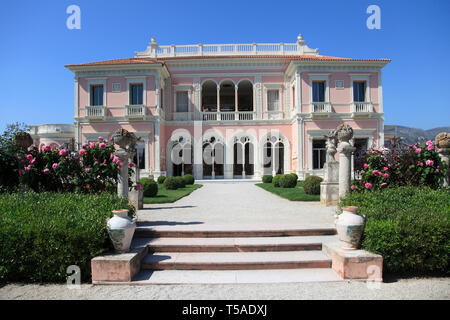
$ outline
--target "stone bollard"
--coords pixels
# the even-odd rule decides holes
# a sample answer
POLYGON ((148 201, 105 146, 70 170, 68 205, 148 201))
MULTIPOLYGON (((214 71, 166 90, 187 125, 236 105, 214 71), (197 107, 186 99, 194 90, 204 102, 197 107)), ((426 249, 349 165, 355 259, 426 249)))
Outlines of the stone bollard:
POLYGON ((450 133, 447 133, 443 132, 438 134, 435 138, 435 145, 442 162, 445 162, 445 164, 447 171, 447 175, 446 175, 442 184, 443 187, 447 187, 449 186, 450 174, 449 157, 450 159, 450 133))
POLYGON ((340 142, 338 149, 339 155, 339 198, 345 197, 349 191, 350 187, 351 179, 351 167, 352 153, 357 149, 351 145, 349 141, 353 136, 353 129, 349 125, 345 124, 341 124, 337 129, 337 135, 340 142))

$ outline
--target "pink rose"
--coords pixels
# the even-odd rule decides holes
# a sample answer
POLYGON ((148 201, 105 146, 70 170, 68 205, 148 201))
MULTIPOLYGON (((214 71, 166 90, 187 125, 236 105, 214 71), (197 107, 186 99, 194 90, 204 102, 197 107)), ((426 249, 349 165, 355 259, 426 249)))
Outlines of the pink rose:
POLYGON ((366 183, 365 186, 366 189, 370 189, 372 186, 372 184, 370 183, 366 183))
POLYGON ((138 189, 136 190, 141 190, 142 186, 141 184, 137 184, 136 188, 138 189))
POLYGON ((423 162, 420 162, 420 166, 424 167, 423 166, 423 162))
POLYGON ((134 163, 130 162, 128 162, 129 167, 132 168, 134 167, 134 163))
POLYGON ((104 149, 106 146, 106 144, 104 143, 99 143, 99 147, 100 149, 104 149))
POLYGON ((59 153, 61 156, 65 156, 66 155, 68 151, 65 149, 61 149, 59 152, 59 153))
POLYGON ((50 145, 46 145, 42 147, 42 150, 45 151, 51 151, 51 149, 50 145))
POLYGON ((27 171, 30 171, 31 170, 31 166, 29 165, 24 168, 26 172, 27 171))
POLYGON ((428 145, 427 149, 430 151, 434 149, 434 146, 430 145, 428 145))
POLYGON ((56 170, 58 169, 58 164, 57 163, 53 163, 52 166, 53 169, 56 170))
POLYGON ((363 166, 364 168, 365 169, 366 169, 370 166, 366 163, 365 162, 363 166))
POLYGON ((362 169, 361 174, 365 174, 365 171, 363 170, 362 169))
POLYGON ((113 156, 113 160, 111 160, 115 163, 116 163, 120 160, 119 159, 117 156, 113 156))
POLYGON ((426 142, 426 145, 429 146, 433 144, 434 143, 430 140, 426 142))
POLYGON ((35 158, 34 158, 30 160, 30 164, 34 164, 36 160, 35 158))
POLYGON ((421 148, 417 148, 415 149, 416 153, 420 154, 421 152, 421 148))
POLYGON ((90 171, 90 168, 86 168, 85 171, 87 173, 91 172, 90 171))
POLYGON ((350 188, 352 189, 350 190, 354 190, 356 188, 353 184, 350 188))
POLYGON ((374 170, 372 171, 373 175, 378 175, 378 170, 374 170))
POLYGON ((388 172, 387 174, 386 172, 383 176, 384 178, 388 178, 389 176, 388 172))
POLYGON ((43 170, 44 173, 47 174, 51 171, 50 170, 46 168, 46 169, 43 170))
POLYGON ((426 163, 426 165, 431 166, 435 165, 434 164, 434 161, 432 160, 427 160, 426 163))
POLYGON ((120 165, 119 164, 117 168, 120 169, 123 167, 120 165))
POLYGON ((80 155, 82 156, 88 153, 83 149, 82 148, 79 152, 80 155))
POLYGON ((91 149, 95 147, 95 143, 94 142, 90 142, 89 145, 89 146, 91 149))
POLYGON ((82 148, 84 148, 88 147, 88 144, 84 143, 82 146, 82 148))
POLYGON ((104 138, 101 136, 100 136, 97 138, 101 141, 104 141, 104 138))
POLYGON ((382 183, 381 186, 383 187, 387 186, 387 183, 382 183))
POLYGON ((387 167, 383 167, 383 170, 386 171, 390 168, 387 167))
POLYGON ((380 176, 382 175, 382 172, 378 171, 377 170, 377 175, 380 176))
POLYGON ((26 157, 29 161, 30 160, 34 157, 30 154, 27 154, 26 157))
POLYGON ((439 169, 437 169, 436 168, 435 173, 439 173, 439 169))

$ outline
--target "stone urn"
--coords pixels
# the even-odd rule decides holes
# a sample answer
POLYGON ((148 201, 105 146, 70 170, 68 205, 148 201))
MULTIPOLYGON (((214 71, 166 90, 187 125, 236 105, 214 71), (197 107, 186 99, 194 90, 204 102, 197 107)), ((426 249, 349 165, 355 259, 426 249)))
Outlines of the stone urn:
POLYGON ((348 142, 353 136, 353 131, 352 127, 347 124, 344 124, 344 123, 340 125, 336 128, 337 138, 340 140, 338 141, 348 142))
POLYGON ((120 129, 116 131, 116 132, 112 137, 114 143, 118 145, 121 149, 125 149, 133 140, 131 133, 124 129, 120 129))
POLYGON ((26 132, 22 131, 19 131, 15 136, 15 143, 18 147, 26 149, 30 147, 33 143, 33 140, 30 134, 26 132))
POLYGON ((335 224, 337 231, 339 240, 343 242, 343 249, 355 250, 358 246, 361 237, 363 232, 365 221, 365 216, 357 214, 357 207, 353 206, 349 206, 345 207, 342 207, 343 212, 336 218, 335 224))
POLYGON ((112 218, 107 221, 107 225, 108 233, 116 251, 120 253, 126 252, 129 250, 136 226, 136 218, 132 219, 128 217, 128 210, 126 209, 112 211, 114 215, 112 218))
POLYGON ((446 149, 450 148, 450 133, 442 132, 435 137, 435 146, 440 149, 446 149))

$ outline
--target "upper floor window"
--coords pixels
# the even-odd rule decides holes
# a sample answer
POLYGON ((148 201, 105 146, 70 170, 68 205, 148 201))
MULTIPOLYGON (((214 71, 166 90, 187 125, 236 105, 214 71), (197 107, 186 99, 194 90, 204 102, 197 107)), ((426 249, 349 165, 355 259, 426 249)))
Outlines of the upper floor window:
POLYGON ((268 105, 267 103, 268 111, 275 111, 279 109, 279 91, 277 90, 268 90, 267 93, 267 97, 268 105))
POLYGON ((103 89, 104 91, 103 85, 92 85, 90 89, 90 105, 93 106, 103 106, 103 89))
POLYGON ((133 105, 142 105, 143 103, 143 85, 142 83, 140 84, 130 84, 130 104, 133 105))
POLYGON ((176 96, 176 112, 188 112, 188 92, 186 91, 177 91, 176 96))
POLYGON ((313 140, 313 169, 322 169, 326 160, 326 149, 325 140, 321 139, 319 140, 313 140))
POLYGON ((313 89, 312 87, 313 93, 313 102, 325 102, 325 81, 313 81, 312 86, 313 84, 313 89))
POLYGON ((354 81, 353 84, 353 101, 358 102, 363 102, 365 101, 366 93, 366 82, 364 81, 354 81))

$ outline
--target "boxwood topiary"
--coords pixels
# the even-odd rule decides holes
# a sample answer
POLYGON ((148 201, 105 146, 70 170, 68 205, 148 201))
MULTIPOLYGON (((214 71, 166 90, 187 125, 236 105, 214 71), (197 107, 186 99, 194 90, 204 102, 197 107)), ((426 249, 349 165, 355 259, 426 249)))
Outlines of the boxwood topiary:
POLYGON ((184 174, 183 180, 184 178, 185 185, 193 185, 195 181, 195 180, 194 176, 190 174, 186 174, 185 176, 184 174))
POLYGON ((283 175, 284 174, 277 174, 274 178, 273 176, 272 182, 275 188, 276 187, 280 187, 280 180, 283 175))
POLYGON ((153 179, 149 178, 142 178, 141 177, 140 182, 142 186, 144 197, 154 197, 157 195, 158 191, 158 186, 156 182, 153 179))
POLYGON ((316 176, 310 176, 306 178, 304 184, 303 183, 303 188, 306 194, 315 195, 319 195, 320 193, 320 183, 324 180, 320 177, 316 176))
POLYGON ((184 188, 186 185, 185 180, 182 178, 184 177, 179 176, 175 177, 177 185, 178 183, 178 188, 184 188))
POLYGON ((272 183, 273 177, 272 175, 264 175, 262 178, 262 182, 265 183, 272 183))
POLYGON ((163 184, 166 178, 165 176, 159 176, 157 180, 158 184, 163 184))
POLYGON ((297 182, 296 175, 288 174, 286 174, 280 177, 279 183, 281 188, 295 188, 297 184, 297 182))
POLYGON ((288 175, 293 175, 291 176, 295 177, 295 181, 298 181, 298 175, 295 173, 291 173, 288 175))
POLYGON ((167 177, 164 182, 163 184, 165 189, 170 190, 175 190, 179 188, 179 183, 177 181, 176 177, 167 177))

